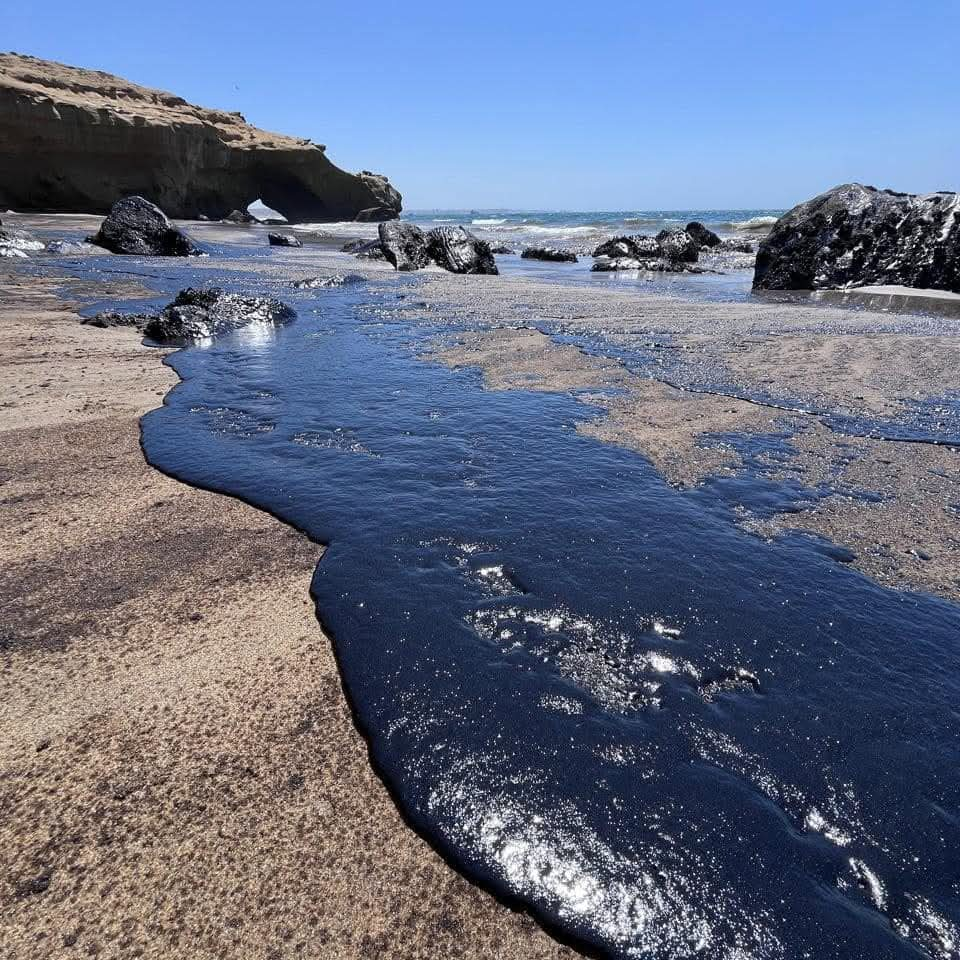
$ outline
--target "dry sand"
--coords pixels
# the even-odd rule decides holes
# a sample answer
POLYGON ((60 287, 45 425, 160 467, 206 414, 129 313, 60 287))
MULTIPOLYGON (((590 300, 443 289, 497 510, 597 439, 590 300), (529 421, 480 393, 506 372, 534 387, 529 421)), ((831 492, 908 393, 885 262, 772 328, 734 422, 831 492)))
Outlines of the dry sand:
POLYGON ((329 644, 318 627, 307 591, 321 548, 252 507, 173 482, 147 466, 139 447, 138 417, 168 391, 175 377, 130 331, 81 327, 50 281, 24 280, 0 273, 2 397, 0 401, 0 849, 0 956, 7 960, 71 957, 238 958, 557 958, 574 956, 526 917, 506 908, 459 876, 405 825, 368 762, 365 745, 353 726, 329 644))

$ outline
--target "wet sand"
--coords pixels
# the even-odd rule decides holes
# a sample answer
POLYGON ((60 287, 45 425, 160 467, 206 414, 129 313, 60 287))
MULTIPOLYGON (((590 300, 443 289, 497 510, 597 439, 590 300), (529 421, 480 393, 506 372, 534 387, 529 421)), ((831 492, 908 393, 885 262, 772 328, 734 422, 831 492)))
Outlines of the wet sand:
POLYGON ((131 331, 82 327, 52 282, 20 278, 5 270, 0 276, 2 394, 0 398, 0 665, 0 955, 11 960, 74 956, 183 958, 234 957, 560 958, 573 955, 526 917, 504 907, 457 875, 405 824, 371 768, 344 699, 329 642, 318 629, 307 587, 322 549, 268 516, 236 501, 177 484, 146 465, 139 446, 138 418, 174 384, 174 374, 131 331))
MULTIPOLYGON (((170 481, 146 465, 138 445, 138 418, 172 386, 175 377, 131 331, 82 327, 54 281, 29 280, 6 269, 1 281, 0 506, 5 534, 0 550, 2 689, 0 951, 5 956, 560 958, 577 955, 461 878, 403 823, 370 765, 344 700, 329 643, 318 626, 306 591, 321 548, 251 507, 170 481)), ((792 466, 809 486, 825 478, 840 489, 882 493, 876 503, 837 495, 802 513, 742 524, 764 538, 800 529, 851 547, 861 570, 893 586, 960 598, 960 519, 955 452, 942 448, 841 437, 812 419, 727 397, 690 393, 550 339, 540 328, 644 342, 752 386, 791 390, 850 411, 896 412, 904 397, 950 388, 959 357, 952 322, 901 321, 894 315, 775 303, 693 303, 617 287, 568 287, 507 278, 456 277, 430 272, 408 280, 399 300, 391 268, 309 246, 272 257, 268 267, 285 279, 346 270, 381 280, 372 320, 415 315, 429 323, 460 319, 465 330, 440 336, 427 360, 480 369, 490 389, 576 390, 596 403, 598 416, 580 428, 646 455, 669 481, 685 488, 744 469, 739 453, 706 441, 708 434, 798 429, 792 466)), ((210 227, 211 236, 249 236, 247 228, 210 227)), ((66 294, 81 303, 105 294, 73 287, 66 294)), ((116 293, 137 294, 119 278, 116 293)))

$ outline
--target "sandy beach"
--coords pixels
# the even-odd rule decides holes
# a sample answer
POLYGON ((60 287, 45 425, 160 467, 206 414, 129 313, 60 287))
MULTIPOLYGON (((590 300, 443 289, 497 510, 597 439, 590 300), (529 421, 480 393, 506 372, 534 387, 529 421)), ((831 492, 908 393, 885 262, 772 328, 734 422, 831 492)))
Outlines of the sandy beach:
MULTIPOLYGON (((131 330, 102 330, 78 324, 78 304, 148 292, 121 277, 102 288, 5 269, 0 277, 3 385, 0 391, 0 512, 7 535, 0 549, 2 624, 0 843, 0 945, 4 956, 221 957, 559 958, 576 956, 523 914, 514 912, 462 878, 406 825, 372 768, 344 697, 329 642, 318 626, 307 589, 323 548, 250 506, 177 483, 146 465, 139 444, 138 417, 161 402, 176 376, 131 330)), ((480 369, 487 388, 588 392, 602 414, 579 429, 645 455, 670 482, 684 489, 744 469, 735 449, 703 442, 711 434, 797 428, 795 463, 809 484, 826 477, 841 489, 877 492, 877 499, 831 496, 807 510, 744 526, 763 539, 801 529, 853 550, 855 566, 889 586, 960 598, 955 452, 950 448, 839 436, 816 419, 725 396, 689 392, 551 338, 543 318, 571 333, 602 327, 606 336, 663 343, 695 367, 721 368, 740 383, 802 392, 832 407, 894 414, 905 397, 950 387, 958 358, 954 337, 931 324, 905 329, 897 315, 793 304, 703 303, 507 278, 453 276, 427 271, 396 300, 392 269, 309 246, 270 262, 287 279, 351 269, 377 280, 382 313, 468 320, 468 332, 437 337, 425 361, 480 369)))

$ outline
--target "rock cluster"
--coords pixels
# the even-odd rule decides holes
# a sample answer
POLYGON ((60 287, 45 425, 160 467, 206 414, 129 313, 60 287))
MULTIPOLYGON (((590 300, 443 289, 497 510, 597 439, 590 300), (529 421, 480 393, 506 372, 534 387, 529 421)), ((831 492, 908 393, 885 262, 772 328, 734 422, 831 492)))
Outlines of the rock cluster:
MULTIPOLYGON (((701 244, 695 235, 686 229, 662 230, 656 237, 641 235, 614 237, 598 245, 593 252, 595 262, 592 269, 596 271, 640 270, 664 272, 705 272, 695 265, 699 257, 701 244)), ((690 225, 699 226, 707 233, 701 224, 690 225)))
POLYGON ((397 270, 406 271, 418 270, 432 262, 451 272, 463 274, 497 274, 498 270, 489 244, 462 227, 439 227, 425 233, 412 223, 387 222, 379 225, 379 235, 376 241, 352 241, 344 245, 342 251, 353 253, 359 257, 387 259, 397 270))
POLYGON ((188 256, 201 254, 201 250, 187 235, 173 225, 164 212, 156 205, 140 196, 130 196, 116 202, 90 242, 117 254, 157 256, 188 256))
POLYGON ((960 193, 912 195, 855 184, 844 184, 793 208, 776 222, 768 236, 760 244, 755 267, 754 289, 825 289, 874 284, 886 284, 960 292, 960 193))
POLYGON ((292 321, 296 315, 292 308, 275 299, 228 293, 220 288, 197 289, 189 288, 181 291, 173 301, 158 314, 124 314, 111 311, 102 312, 80 321, 88 325, 102 327, 135 326, 148 337, 162 343, 186 343, 209 339, 251 325, 278 326, 292 321))
POLYGON ((326 157, 326 148, 309 140, 271 133, 250 126, 240 114, 200 107, 170 93, 139 86, 116 76, 16 54, 0 55, 0 208, 73 212, 106 212, 118 197, 136 193, 150 198, 175 218, 196 219, 203 215, 216 221, 260 198, 291 221, 332 221, 394 218, 401 212, 401 197, 386 178, 365 170, 356 175, 338 168, 326 157))
POLYGON ((533 259, 551 262, 577 262, 578 258, 573 252, 556 248, 545 248, 531 247, 523 250, 521 257, 524 259, 533 259))

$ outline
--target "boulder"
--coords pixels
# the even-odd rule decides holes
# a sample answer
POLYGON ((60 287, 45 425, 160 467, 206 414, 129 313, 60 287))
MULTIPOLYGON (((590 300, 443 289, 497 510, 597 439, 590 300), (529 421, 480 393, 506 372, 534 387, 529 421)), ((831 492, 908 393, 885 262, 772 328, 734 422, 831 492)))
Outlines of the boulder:
POLYGON ((631 271, 638 271, 668 273, 693 273, 697 274, 718 272, 694 264, 678 261, 663 259, 641 259, 626 257, 612 257, 602 256, 595 259, 592 270, 596 272, 631 271))
POLYGON ((181 343, 208 339, 249 325, 278 326, 295 319, 296 314, 290 307, 275 299, 228 293, 219 288, 197 289, 189 288, 184 290, 158 315, 148 318, 141 328, 147 336, 159 342, 181 343))
POLYGON ((234 209, 223 218, 223 222, 242 224, 249 224, 255 222, 255 218, 247 211, 242 211, 238 209, 234 209))
POLYGON ((695 263, 698 258, 700 245, 695 238, 685 230, 681 229, 664 230, 657 234, 656 239, 660 249, 660 256, 669 261, 684 263, 695 263))
POLYGON ((758 247, 753 289, 826 289, 875 284, 904 285, 908 287, 938 289, 960 293, 960 193, 913 195, 888 191, 854 183, 842 185, 797 206, 779 219, 758 247))
POLYGON ((374 240, 367 240, 355 241, 353 249, 347 252, 353 252, 357 257, 362 259, 381 260, 385 259, 385 253, 379 239, 374 240))
POLYGON ((159 207, 139 195, 117 200, 95 236, 89 242, 118 254, 157 256, 183 256, 198 255, 201 251, 189 237, 173 225, 166 215, 159 207))
POLYGON ((598 245, 593 252, 593 257, 629 258, 636 259, 655 258, 660 256, 660 246, 655 238, 643 235, 614 237, 598 245))
POLYGON ((291 247, 298 248, 303 246, 302 242, 296 237, 290 234, 268 233, 267 236, 269 245, 274 246, 291 247))
POLYGON ((512 255, 515 251, 510 247, 504 244, 490 245, 491 253, 498 255, 512 255))
POLYGON ((578 259, 575 253, 568 251, 555 248, 543 248, 531 247, 524 249, 521 255, 523 259, 532 259, 553 262, 577 262, 578 259))
POLYGON ((106 213, 118 196, 137 194, 152 198, 172 217, 191 220, 201 213, 219 219, 259 198, 291 221, 309 222, 353 220, 361 211, 374 209, 398 217, 402 198, 386 177, 365 171, 355 175, 338 167, 327 157, 325 147, 305 139, 261 130, 247 123, 240 114, 196 106, 173 94, 133 84, 119 77, 27 56, 2 53, 0 65, 0 209, 106 213))
POLYGON ((685 231, 698 243, 701 248, 705 247, 710 248, 718 246, 721 242, 721 238, 698 221, 694 221, 687 224, 685 231))
POLYGON ((440 266, 454 273, 467 274, 482 274, 497 275, 498 271, 488 243, 479 239, 463 226, 434 228, 427 234, 428 254, 440 266))
POLYGON ((417 270, 429 264, 430 258, 427 249, 427 237, 416 225, 395 220, 379 223, 379 242, 385 257, 398 271, 412 271, 417 270))

